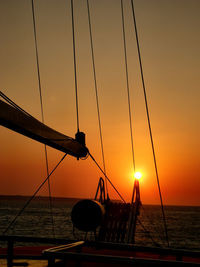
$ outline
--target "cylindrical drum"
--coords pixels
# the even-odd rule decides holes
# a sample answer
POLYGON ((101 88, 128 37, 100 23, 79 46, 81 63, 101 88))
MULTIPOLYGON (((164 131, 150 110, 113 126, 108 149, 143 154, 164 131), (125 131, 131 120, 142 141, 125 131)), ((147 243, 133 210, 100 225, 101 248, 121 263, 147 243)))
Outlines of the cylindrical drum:
POLYGON ((84 231, 94 231, 101 223, 102 222, 105 211, 103 205, 101 205, 98 201, 85 199, 80 201, 76 203, 72 210, 71 214, 71 218, 74 226, 78 229, 84 231))

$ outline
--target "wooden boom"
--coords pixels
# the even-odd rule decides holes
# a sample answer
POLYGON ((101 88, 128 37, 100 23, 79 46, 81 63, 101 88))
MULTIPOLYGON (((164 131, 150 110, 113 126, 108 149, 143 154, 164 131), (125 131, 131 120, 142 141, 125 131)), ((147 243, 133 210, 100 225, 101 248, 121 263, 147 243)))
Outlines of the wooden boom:
POLYGON ((21 134, 28 137, 61 151, 77 158, 84 157, 88 154, 88 150, 85 145, 78 142, 77 140, 60 133, 42 123, 27 113, 19 110, 15 108, 1 100, 0 101, 0 125, 1 125, 21 134))

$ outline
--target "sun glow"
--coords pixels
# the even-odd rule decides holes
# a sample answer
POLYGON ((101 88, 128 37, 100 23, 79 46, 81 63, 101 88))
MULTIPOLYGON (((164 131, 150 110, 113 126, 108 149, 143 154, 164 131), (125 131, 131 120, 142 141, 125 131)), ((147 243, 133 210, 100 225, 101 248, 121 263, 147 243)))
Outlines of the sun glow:
POLYGON ((134 175, 135 178, 139 180, 142 176, 141 172, 135 172, 134 175))

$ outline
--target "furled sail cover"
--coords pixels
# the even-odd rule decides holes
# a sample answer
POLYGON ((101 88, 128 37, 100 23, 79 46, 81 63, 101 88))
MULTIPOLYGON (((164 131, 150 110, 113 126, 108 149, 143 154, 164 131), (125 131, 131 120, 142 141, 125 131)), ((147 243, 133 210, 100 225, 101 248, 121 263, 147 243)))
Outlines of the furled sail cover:
POLYGON ((58 132, 47 126, 36 119, 29 114, 25 112, 21 111, 14 107, 8 104, 1 100, 0 101, 0 123, 1 125, 17 132, 38 141, 49 146, 66 153, 77 158, 84 157, 89 153, 87 147, 81 144, 76 140, 58 132))

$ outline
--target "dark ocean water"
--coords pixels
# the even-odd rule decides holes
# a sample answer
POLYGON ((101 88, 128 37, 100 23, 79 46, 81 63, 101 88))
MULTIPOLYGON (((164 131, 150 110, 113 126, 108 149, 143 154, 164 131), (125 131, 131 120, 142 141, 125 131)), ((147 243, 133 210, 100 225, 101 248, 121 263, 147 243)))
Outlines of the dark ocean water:
MULTIPOLYGON (((200 207, 167 206, 165 209, 167 222, 170 247, 177 248, 195 250, 200 251, 200 207)), ((6 235, 16 235, 40 237, 53 237, 52 222, 51 212, 49 208, 49 202, 48 198, 36 197, 18 218, 13 226, 7 231, 6 235)), ((161 209, 159 206, 149 205, 144 205, 141 211, 139 219, 141 223, 138 223, 136 235, 136 245, 155 246, 155 242, 161 246, 166 246, 165 235, 162 218, 161 209)), ((75 239, 84 238, 85 234, 77 231, 73 232, 73 228, 70 215, 72 206, 77 202, 77 199, 54 198, 53 201, 53 216, 55 236, 57 238, 75 239)), ((26 202, 28 198, 24 197, 5 197, 0 197, 0 234, 2 234, 9 224, 15 217, 26 202)))

